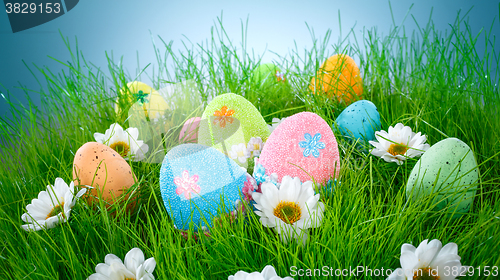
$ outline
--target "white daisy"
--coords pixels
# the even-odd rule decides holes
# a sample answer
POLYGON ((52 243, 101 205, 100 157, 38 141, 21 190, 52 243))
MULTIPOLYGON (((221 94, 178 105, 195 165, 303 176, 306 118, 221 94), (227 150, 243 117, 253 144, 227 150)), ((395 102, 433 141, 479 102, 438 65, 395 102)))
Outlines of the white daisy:
POLYGON ((394 162, 400 165, 408 158, 412 158, 420 155, 430 148, 430 144, 425 144, 426 140, 426 136, 421 134, 420 132, 416 133, 412 132, 411 128, 400 123, 398 123, 394 127, 390 126, 387 132, 382 130, 375 132, 375 136, 378 142, 374 141, 369 141, 370 144, 376 148, 371 150, 371 154, 381 157, 387 162, 394 162))
POLYGON ((398 268, 387 278, 388 280, 425 279, 451 280, 456 278, 461 272, 463 270, 460 261, 460 256, 458 256, 458 248, 456 243, 449 243, 442 247, 442 244, 439 240, 435 239, 431 241, 425 240, 416 248, 410 244, 403 244, 401 248, 401 256, 400 261, 402 268, 398 268))
POLYGON ((271 133, 278 127, 281 122, 283 122, 286 118, 281 119, 281 120, 278 118, 273 118, 272 121, 272 125, 268 125, 269 129, 271 133))
POLYGON ((113 280, 117 279, 138 280, 150 280, 155 278, 152 274, 156 266, 156 262, 153 257, 146 260, 141 249, 137 248, 133 248, 125 256, 124 262, 114 254, 109 254, 105 256, 105 263, 98 263, 95 268, 96 272, 88 277, 87 280, 113 280))
POLYGON ((302 184, 298 177, 293 178, 289 176, 284 176, 281 182, 279 189, 275 184, 267 182, 262 183, 261 187, 262 193, 254 192, 253 197, 256 203, 254 207, 258 209, 255 213, 260 216, 260 220, 263 225, 267 227, 275 228, 284 243, 288 242, 292 237, 298 240, 302 237, 302 241, 305 243, 307 236, 306 229, 320 226, 322 220, 325 207, 323 203, 319 201, 320 195, 314 192, 312 181, 308 181, 302 184))
POLYGON ((262 150, 263 146, 263 142, 261 138, 259 137, 252 137, 247 145, 247 148, 250 154, 254 157, 258 157, 260 154, 262 150))
POLYGON ((231 151, 229 151, 229 157, 234 160, 239 159, 237 160, 241 163, 245 163, 250 156, 250 152, 247 149, 244 143, 241 143, 237 145, 233 145, 231 148, 231 151))
POLYGON ((94 137, 97 142, 107 145, 121 155, 125 159, 130 159, 134 161, 139 161, 144 159, 146 154, 149 149, 148 145, 143 142, 142 140, 138 140, 139 133, 139 129, 133 127, 129 128, 124 131, 122 127, 118 123, 114 123, 105 132, 105 134, 98 133, 94 133, 94 137))
POLYGON ((46 191, 41 191, 38 196, 38 198, 33 199, 31 203, 26 208, 28 212, 22 215, 20 219, 29 224, 22 225, 22 228, 27 231, 37 231, 43 229, 47 229, 55 227, 60 222, 67 222, 70 216, 71 209, 75 204, 77 199, 83 195, 86 192, 87 188, 83 188, 75 195, 76 188, 75 188, 73 180, 68 187, 62 178, 56 178, 54 186, 48 185, 46 191))
POLYGON ((293 278, 288 276, 283 278, 279 277, 276 272, 274 267, 270 265, 268 265, 261 271, 263 272, 256 272, 248 273, 243 271, 239 271, 234 275, 229 276, 227 280, 248 280, 252 279, 259 280, 293 280, 293 278))

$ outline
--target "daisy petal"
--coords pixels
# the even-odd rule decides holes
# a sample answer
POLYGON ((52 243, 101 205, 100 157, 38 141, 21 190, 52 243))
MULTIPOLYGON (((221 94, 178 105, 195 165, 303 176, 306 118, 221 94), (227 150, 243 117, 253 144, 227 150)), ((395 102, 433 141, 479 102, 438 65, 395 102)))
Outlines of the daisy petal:
POLYGON ((95 273, 91 275, 86 279, 89 280, 106 280, 110 279, 108 277, 98 273, 95 273))
POLYGON ((144 263, 144 255, 142 251, 138 248, 132 248, 126 255, 124 261, 125 267, 135 275, 140 264, 144 263))
POLYGON ((102 274, 104 276, 109 277, 111 271, 110 270, 110 266, 106 264, 102 263, 100 263, 96 265, 95 270, 98 274, 102 274))
POLYGON ((276 272, 274 267, 270 265, 267 265, 262 271, 261 273, 265 280, 266 279, 271 279, 272 277, 276 277, 278 276, 276 272))
POLYGON ((388 280, 406 280, 403 270, 400 268, 398 268, 391 273, 387 279, 388 280))
POLYGON ((309 228, 320 226, 324 210, 324 204, 318 203, 319 195, 316 195, 312 187, 313 183, 310 181, 302 184, 299 178, 293 178, 289 176, 283 176, 279 189, 275 184, 269 183, 263 183, 261 186, 262 193, 254 193, 255 207, 259 210, 254 212, 260 217, 262 225, 268 227, 274 227, 283 242, 288 242, 293 239, 297 240, 301 243, 306 242, 307 234, 306 230, 309 228), (291 207, 296 211, 300 211, 300 215, 288 216, 284 213, 298 213, 296 212, 283 212, 281 207, 291 207), (274 213, 279 213, 280 218, 276 217, 274 213))
POLYGON ((154 258, 150 258, 145 261, 143 252, 138 248, 132 248, 125 256, 124 262, 114 254, 109 254, 105 256, 105 263, 98 264, 95 269, 96 273, 92 274, 88 279, 97 279, 116 280, 131 279, 146 280, 155 279, 152 273, 156 265, 154 258))
POLYGON ((368 141, 375 148, 369 151, 374 156, 380 157, 387 162, 393 162, 401 166, 407 158, 411 158, 422 155, 424 151, 430 147, 428 144, 424 144, 427 136, 412 132, 411 128, 400 123, 397 123, 394 127, 390 126, 387 132, 383 131, 376 131, 375 134, 376 141, 368 141), (408 147, 406 149, 398 144, 401 144, 408 147))

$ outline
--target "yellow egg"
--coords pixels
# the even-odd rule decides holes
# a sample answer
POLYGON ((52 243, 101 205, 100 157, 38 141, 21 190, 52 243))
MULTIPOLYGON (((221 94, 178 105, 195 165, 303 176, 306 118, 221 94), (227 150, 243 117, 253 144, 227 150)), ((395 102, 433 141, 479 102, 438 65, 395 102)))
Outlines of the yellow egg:
POLYGON ((123 96, 123 100, 118 99, 115 106, 115 111, 119 114, 125 113, 122 110, 128 111, 128 114, 143 113, 151 120, 163 115, 166 110, 171 109, 165 100, 158 92, 148 85, 138 81, 126 83, 128 85, 120 90, 120 96, 123 96))
POLYGON ((129 164, 115 151, 109 147, 103 144, 95 142, 88 142, 79 148, 76 152, 73 164, 73 180, 75 184, 91 186, 90 193, 87 191, 89 195, 89 203, 93 203, 97 199, 102 199, 111 205, 119 198, 126 193, 129 188, 137 182, 129 164))
POLYGON ((358 99, 362 99, 363 87, 359 68, 351 57, 343 54, 338 54, 330 57, 322 64, 315 77, 312 78, 309 88, 314 93, 324 93, 331 98, 336 97, 340 103, 341 99, 348 105, 358 99))

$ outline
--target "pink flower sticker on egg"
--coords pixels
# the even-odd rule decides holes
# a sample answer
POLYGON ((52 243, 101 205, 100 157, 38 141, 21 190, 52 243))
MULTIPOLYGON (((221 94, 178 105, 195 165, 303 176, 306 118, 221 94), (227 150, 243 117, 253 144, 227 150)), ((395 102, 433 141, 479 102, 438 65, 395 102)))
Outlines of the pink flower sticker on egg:
POLYGON ((184 170, 182 174, 182 178, 180 177, 175 177, 174 182, 176 186, 177 184, 176 194, 181 195, 183 193, 186 199, 191 199, 191 193, 200 193, 201 189, 196 183, 198 182, 199 178, 199 176, 195 174, 191 178, 189 175, 189 171, 185 170, 184 170))
POLYGON ((317 114, 310 112, 301 112, 285 119, 272 133, 265 144, 258 161, 265 169, 266 175, 270 175, 275 172, 278 176, 278 182, 280 182, 284 176, 299 177, 302 182, 314 179, 318 183, 323 184, 338 176, 340 168, 340 161, 337 141, 329 125, 317 114))
POLYGON ((198 131, 201 119, 200 117, 194 117, 189 119, 184 123, 183 127, 180 132, 179 137, 179 141, 183 143, 196 143, 198 139, 198 131))

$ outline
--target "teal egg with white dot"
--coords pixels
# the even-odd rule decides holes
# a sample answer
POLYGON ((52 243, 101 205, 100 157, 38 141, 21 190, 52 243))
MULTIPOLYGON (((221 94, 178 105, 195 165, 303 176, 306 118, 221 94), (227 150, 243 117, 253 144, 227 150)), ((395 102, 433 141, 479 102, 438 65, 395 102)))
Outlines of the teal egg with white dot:
POLYGON ((438 211, 446 208, 447 212, 454 213, 454 217, 458 217, 460 214, 467 213, 472 206, 478 183, 478 167, 473 152, 467 144, 460 140, 455 138, 447 138, 435 144, 427 150, 417 162, 412 171, 409 177, 406 188, 406 195, 409 200, 416 202, 427 196, 433 196, 432 204, 438 211))
POLYGON ((166 155, 163 161, 160 172, 160 189, 164 204, 170 217, 173 219, 175 226, 179 229, 187 230, 191 225, 196 231, 204 226, 211 227, 213 218, 223 213, 229 213, 234 210, 236 201, 241 199, 244 184, 247 179, 246 172, 233 161, 212 147, 196 144, 182 144, 171 149, 166 155))
POLYGON ((366 142, 375 139, 375 132, 381 129, 380 115, 375 105, 371 102, 367 100, 361 100, 351 104, 342 111, 335 121, 336 125, 343 136, 354 141, 358 140, 361 142, 366 142))

